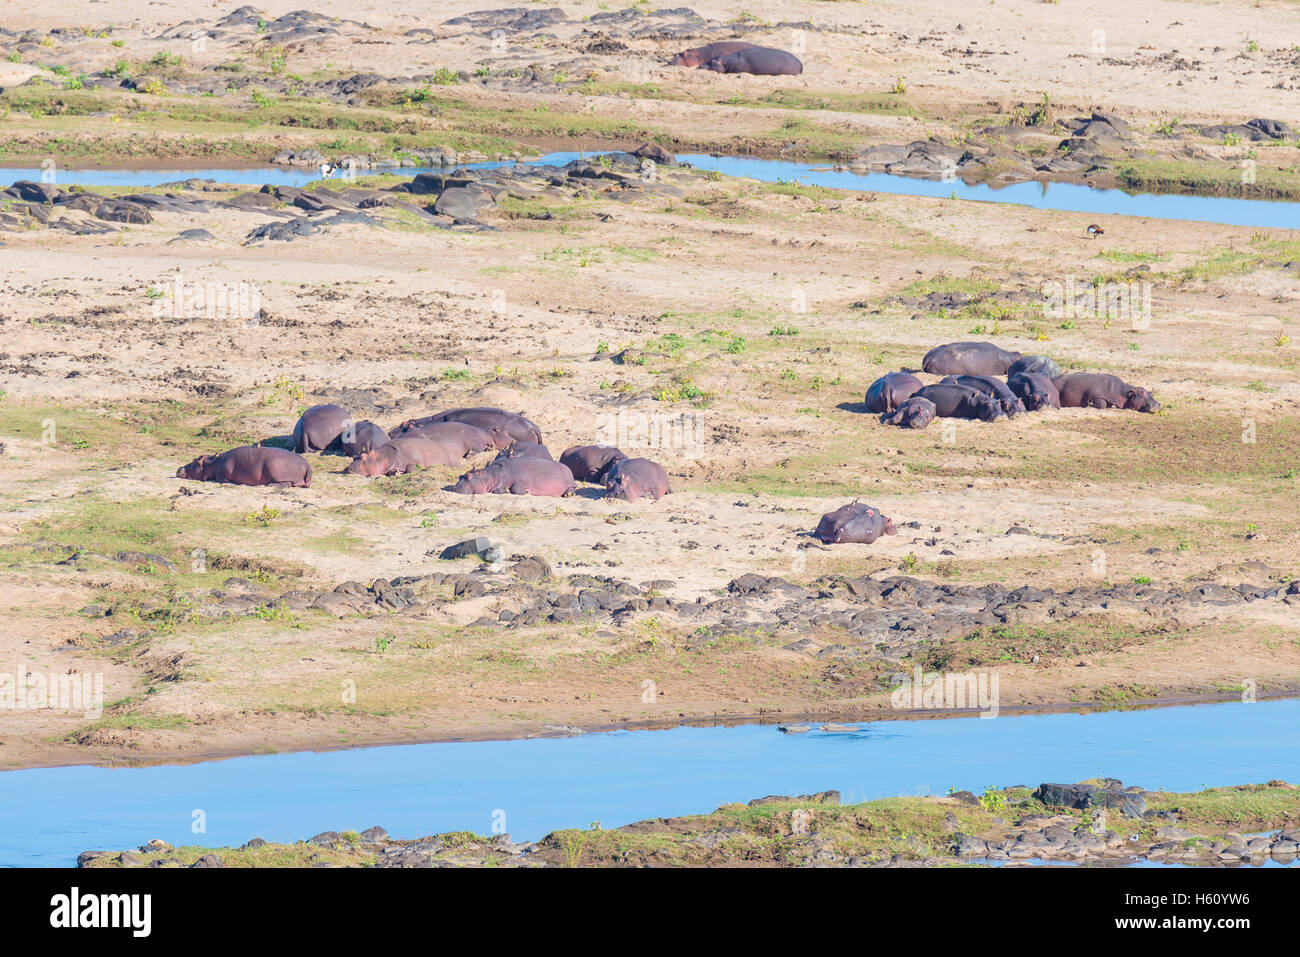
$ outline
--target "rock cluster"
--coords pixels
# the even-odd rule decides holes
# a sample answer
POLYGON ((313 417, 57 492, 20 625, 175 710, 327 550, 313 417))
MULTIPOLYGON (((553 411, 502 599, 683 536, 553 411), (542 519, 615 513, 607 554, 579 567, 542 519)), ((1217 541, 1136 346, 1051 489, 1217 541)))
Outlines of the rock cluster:
MULTIPOLYGON (((188 594, 176 606, 162 605, 140 610, 141 619, 194 614, 206 619, 252 615, 263 609, 316 610, 337 616, 389 614, 429 615, 456 602, 491 596, 502 609, 473 620, 475 626, 517 629, 575 622, 621 626, 647 613, 694 629, 682 642, 688 649, 730 634, 798 636, 784 648, 833 661, 872 661, 895 666, 934 641, 966 635, 984 627, 1070 618, 1117 611, 1144 612, 1161 619, 1202 608, 1231 607, 1264 601, 1300 607, 1300 581, 1260 585, 1244 583, 1231 587, 1209 582, 1182 588, 1143 584, 1084 586, 1061 590, 1024 585, 1013 589, 997 583, 976 586, 933 582, 904 575, 850 577, 829 574, 802 586, 781 578, 746 573, 730 582, 724 592, 687 601, 665 595, 676 583, 662 580, 635 583, 608 576, 581 574, 557 577, 543 557, 506 553, 485 538, 432 549, 429 557, 482 559, 473 569, 343 583, 331 589, 301 587, 278 593, 240 577, 229 577, 222 587, 188 594)), ((122 553, 117 559, 175 569, 164 557, 122 553)), ((63 564, 77 564, 91 555, 51 545, 63 564)), ((96 617, 107 617, 113 610, 96 606, 96 617)))
POLYGON ((261 214, 281 221, 257 224, 247 233, 246 244, 268 241, 290 241, 341 225, 383 226, 379 213, 386 209, 398 210, 434 228, 492 229, 476 217, 504 197, 573 199, 601 197, 625 201, 649 194, 683 196, 681 189, 665 181, 661 168, 672 164, 672 157, 649 143, 636 152, 609 153, 595 160, 575 160, 561 166, 543 166, 520 163, 492 169, 460 167, 437 173, 421 173, 408 182, 383 189, 350 187, 337 190, 268 185, 221 200, 192 195, 212 191, 219 185, 210 180, 189 180, 164 186, 169 192, 129 194, 111 198, 80 187, 65 188, 23 180, 0 192, 0 198, 11 201, 0 214, 0 229, 57 228, 81 235, 111 232, 114 224, 146 225, 159 213, 183 213, 192 218, 219 209, 261 214))

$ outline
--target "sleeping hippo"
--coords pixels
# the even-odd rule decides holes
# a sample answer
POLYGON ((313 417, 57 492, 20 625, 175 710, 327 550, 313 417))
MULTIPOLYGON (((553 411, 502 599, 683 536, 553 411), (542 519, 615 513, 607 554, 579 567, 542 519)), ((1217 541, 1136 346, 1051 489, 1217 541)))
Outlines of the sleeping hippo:
POLYGON ((900 404, 894 412, 882 414, 880 420, 884 424, 894 425, 905 428, 920 429, 927 427, 936 416, 936 407, 933 401, 922 396, 913 395, 900 404))
POLYGON ((406 420, 392 432, 392 437, 419 436, 459 449, 461 458, 496 448, 497 440, 493 433, 477 426, 458 421, 434 421, 432 417, 422 419, 406 420))
POLYGON ((922 366, 925 372, 938 375, 1005 375, 1012 364, 1022 356, 1017 352, 1007 352, 989 342, 957 342, 935 347, 925 355, 922 366))
POLYGON ((614 463, 606 473, 604 481, 608 497, 634 502, 645 496, 657 500, 671 491, 667 473, 659 464, 645 458, 624 458, 614 463))
POLYGON ((1024 372, 1036 373, 1049 379, 1053 379, 1062 375, 1063 371, 1057 363, 1047 356, 1035 355, 1023 355, 1008 368, 1006 375, 1009 378, 1024 372))
POLYGON ((992 396, 969 387, 945 382, 924 387, 916 395, 934 402, 936 417, 976 419, 984 421, 993 421, 1006 415, 1002 407, 992 396))
POLYGON ((1150 413, 1156 412, 1160 407, 1151 392, 1144 388, 1129 385, 1114 375, 1095 373, 1073 373, 1054 378, 1053 383, 1058 390, 1061 407, 1080 407, 1124 409, 1150 413))
POLYGON ((706 63, 704 68, 716 72, 728 74, 747 74, 764 76, 783 75, 798 75, 802 73, 803 63, 792 54, 783 50, 756 46, 713 58, 706 63))
POLYGON ((462 458, 458 449, 446 442, 433 440, 420 435, 407 435, 391 439, 389 443, 378 448, 362 452, 344 469, 345 473, 368 476, 404 474, 422 467, 438 465, 446 466, 459 464, 462 458))
POLYGON ((992 396, 999 403, 1007 417, 1014 417, 1025 413, 1026 409, 1020 398, 1001 380, 992 376, 969 375, 947 376, 942 382, 967 386, 992 396))
POLYGON ((822 516, 813 535, 825 544, 850 543, 871 544, 882 535, 896 535, 896 529, 892 521, 877 509, 860 503, 852 503, 841 507, 822 516))
POLYGON ((332 446, 345 455, 354 458, 362 453, 388 444, 390 437, 380 426, 370 420, 363 420, 347 427, 336 439, 332 446))
POLYGON ((570 496, 576 491, 572 474, 565 465, 539 458, 521 456, 497 460, 482 469, 472 471, 461 477, 449 490, 462 494, 506 493, 545 496, 570 496))
POLYGON ((1033 372, 1022 372, 1009 376, 1007 382, 1008 386, 1021 400, 1028 410, 1037 411, 1048 407, 1059 409, 1061 406, 1059 393, 1052 379, 1045 375, 1033 372))
POLYGON ((673 58, 670 65, 696 68, 700 68, 715 59, 748 49, 754 48, 758 45, 737 41, 722 41, 683 51, 673 58))
POLYGON ((461 422, 476 426, 492 434, 497 449, 506 449, 514 440, 541 443, 543 439, 538 427, 522 415, 495 408, 475 407, 454 409, 418 420, 412 420, 416 423, 429 423, 447 421, 461 422))
POLYGON ((899 371, 888 373, 875 381, 868 389, 865 396, 865 403, 869 411, 877 413, 892 413, 905 400, 910 397, 923 387, 924 383, 917 377, 908 373, 899 371))
POLYGON ((507 448, 498 453, 495 460, 517 457, 531 457, 554 462, 553 456, 545 446, 537 443, 516 441, 507 448))
POLYGON ((569 468, 577 481, 603 484, 606 473, 616 462, 627 458, 626 454, 614 447, 603 445, 573 446, 562 453, 560 462, 569 468))
POLYGON ((310 486, 312 470, 309 462, 299 454, 285 449, 261 446, 246 446, 233 449, 215 456, 204 455, 177 470, 177 478, 254 486, 265 485, 283 485, 306 488, 310 486))
POLYGON ((322 452, 337 441, 338 437, 353 423, 352 415, 345 409, 335 404, 325 404, 310 407, 304 411, 293 429, 294 448, 297 453, 322 452))

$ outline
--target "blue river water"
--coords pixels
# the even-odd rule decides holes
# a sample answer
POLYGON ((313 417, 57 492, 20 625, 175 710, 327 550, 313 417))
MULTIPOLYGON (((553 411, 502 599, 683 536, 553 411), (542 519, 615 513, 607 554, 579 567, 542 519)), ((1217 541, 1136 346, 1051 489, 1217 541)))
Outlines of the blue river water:
POLYGON ((1131 193, 1117 189, 1099 189, 1085 185, 1066 183, 1021 182, 996 186, 985 184, 969 185, 959 180, 951 182, 878 173, 864 173, 827 169, 826 165, 737 157, 682 155, 678 159, 701 168, 737 177, 749 177, 767 181, 783 180, 834 188, 931 197, 954 197, 961 200, 1015 204, 1037 208, 1095 214, 1117 214, 1171 220, 1211 222, 1230 225, 1300 229, 1300 203, 1174 194, 1131 193))
MULTIPOLYGON (((1208 222, 1240 226, 1300 229, 1300 203, 1170 194, 1130 193, 1117 189, 1102 190, 1079 184, 1024 182, 995 186, 907 177, 883 173, 860 173, 831 169, 824 163, 794 162, 749 157, 684 154, 677 158, 700 169, 769 182, 786 181, 852 190, 1011 204, 1099 215, 1116 214, 1171 220, 1208 222)), ((303 186, 321 177, 317 169, 267 167, 235 169, 227 168, 152 170, 89 169, 56 171, 55 186, 155 186, 194 177, 238 184, 303 186)), ((0 183, 7 185, 19 180, 41 181, 41 169, 0 168, 0 183)), ((589 153, 559 152, 541 156, 537 164, 559 165, 589 153)), ((446 172, 446 168, 411 167, 365 173, 388 172, 410 178, 421 172, 446 172)), ((470 164, 473 169, 512 165, 502 162, 470 164)))
POLYGON ((600 823, 607 828, 655 817, 709 812, 722 804, 765 796, 839 789, 846 804, 889 796, 929 794, 1110 776, 1147 788, 1179 791, 1281 779, 1300 783, 1300 698, 1090 714, 1075 713, 861 723, 856 731, 785 734, 770 724, 586 734, 560 738, 409 745, 255 756, 143 768, 66 767, 0 772, 0 866, 69 866, 81 850, 130 848, 156 837, 175 845, 236 846, 257 835, 272 841, 296 841, 326 830, 361 830, 378 823, 400 839, 460 829, 492 834, 497 821, 516 840, 534 840, 555 829, 600 823), (192 832, 195 811, 205 815, 206 833, 192 832))

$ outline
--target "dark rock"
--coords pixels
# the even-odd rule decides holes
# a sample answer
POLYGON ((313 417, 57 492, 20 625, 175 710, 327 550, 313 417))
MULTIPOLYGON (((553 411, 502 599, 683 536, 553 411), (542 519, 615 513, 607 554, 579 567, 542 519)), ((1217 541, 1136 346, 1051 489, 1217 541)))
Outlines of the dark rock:
POLYGON ((459 542, 446 548, 440 553, 439 558, 449 560, 458 559, 475 555, 480 555, 490 548, 492 543, 485 537, 481 536, 459 542))

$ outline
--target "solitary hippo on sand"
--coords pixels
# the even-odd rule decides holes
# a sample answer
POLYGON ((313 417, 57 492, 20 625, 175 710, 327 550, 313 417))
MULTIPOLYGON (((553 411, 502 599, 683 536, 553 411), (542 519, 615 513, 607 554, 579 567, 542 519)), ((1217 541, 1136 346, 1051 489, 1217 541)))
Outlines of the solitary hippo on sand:
POLYGON ((634 502, 645 496, 656 500, 671 492, 667 473, 659 464, 645 458, 624 458, 614 463, 606 473, 604 481, 608 497, 634 502))
POLYGON ((434 421, 430 418, 403 421, 392 433, 393 437, 420 436, 459 449, 461 458, 496 448, 497 440, 493 433, 477 426, 458 421, 434 421))
POLYGON ((914 375, 902 371, 888 373, 875 381, 866 392, 865 403, 869 411, 877 413, 891 413, 905 400, 924 387, 924 383, 914 375))
POLYGON ((446 421, 462 422, 482 428, 492 434, 497 449, 506 449, 514 440, 541 443, 543 439, 538 427, 522 415, 495 408, 475 407, 454 409, 404 424, 419 424, 446 421))
POLYGON ((627 458, 626 454, 614 447, 602 445, 573 446, 562 453, 560 462, 569 468, 577 481, 603 484, 607 472, 616 462, 627 458))
POLYGON ((575 486, 572 474, 565 465, 544 459, 520 456, 498 460, 481 469, 472 471, 462 476, 450 491, 463 494, 507 493, 546 496, 568 496, 574 494, 575 486))
POLYGON ((293 429, 295 451, 299 453, 318 452, 325 450, 353 423, 352 415, 345 409, 335 404, 325 404, 311 407, 305 410, 293 429))
POLYGON ((748 49, 757 48, 755 44, 737 41, 722 41, 683 51, 673 58, 670 65, 697 68, 702 67, 714 59, 725 56, 748 49))
POLYGON ((379 425, 367 419, 347 427, 335 440, 336 448, 348 457, 356 457, 362 453, 388 444, 390 437, 379 425))
POLYGON ((1096 373, 1073 373, 1058 377, 1052 381, 1060 393, 1060 407, 1083 407, 1124 409, 1150 413, 1156 412, 1160 407, 1151 392, 1144 388, 1129 385, 1116 376, 1096 373))
POLYGON ((884 424, 894 425, 905 428, 920 429, 927 427, 936 416, 936 407, 933 401, 922 396, 914 395, 905 400, 891 413, 882 414, 880 421, 884 424))
POLYGON ((872 543, 882 535, 896 535, 896 530, 892 521, 877 509, 864 504, 852 502, 822 516, 813 535, 825 544, 848 543, 872 543))
POLYGON ((204 455, 177 470, 177 478, 254 486, 263 485, 283 485, 306 488, 310 486, 312 471, 309 461, 294 452, 276 447, 246 446, 233 449, 215 456, 204 455))
POLYGON ((537 443, 516 441, 506 449, 499 452, 494 461, 507 458, 524 457, 531 457, 551 461, 555 460, 547 447, 537 443))
POLYGON ((1002 380, 989 376, 969 375, 947 376, 942 382, 967 386, 992 396, 999 404, 1008 417, 1014 417, 1025 413, 1026 409, 1020 398, 1002 380))
POLYGON ((389 475, 409 473, 419 468, 436 465, 458 465, 462 457, 456 447, 418 435, 409 435, 391 439, 389 443, 376 449, 363 452, 344 470, 347 474, 356 474, 366 476, 389 475))
POLYGON ((705 64, 706 69, 716 72, 730 74, 740 73, 765 76, 780 75, 798 75, 802 73, 803 65, 797 57, 783 50, 761 47, 753 47, 748 49, 714 58, 705 64))
POLYGON ((1005 375, 1012 364, 1022 356, 1017 352, 1008 352, 988 342, 958 342, 939 346, 929 351, 923 359, 923 371, 938 375, 1005 375))
POLYGON ((1020 398, 1027 409, 1031 411, 1037 411, 1048 407, 1059 409, 1061 405, 1059 392, 1050 377, 1034 372, 1022 372, 1008 377, 1008 387, 1020 398))
POLYGON ((1010 378, 1023 372, 1030 372, 1039 374, 1049 379, 1053 379, 1062 375, 1063 371, 1057 363, 1049 357, 1038 355, 1023 355, 1008 368, 1006 375, 1010 378))
POLYGON ((984 421, 993 421, 1006 415, 1002 407, 992 396, 975 389, 953 383, 941 383, 924 387, 916 395, 934 402, 937 417, 976 419, 984 421))

